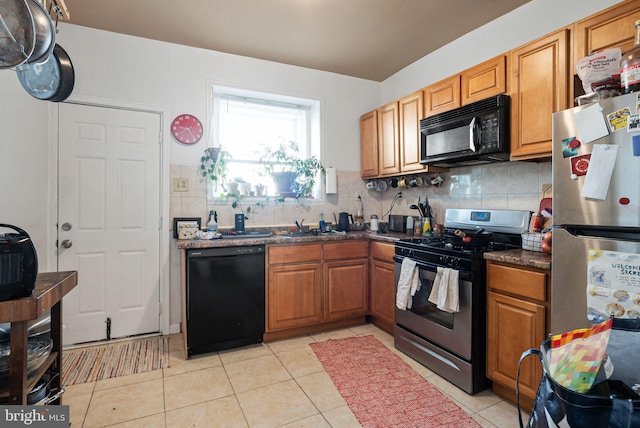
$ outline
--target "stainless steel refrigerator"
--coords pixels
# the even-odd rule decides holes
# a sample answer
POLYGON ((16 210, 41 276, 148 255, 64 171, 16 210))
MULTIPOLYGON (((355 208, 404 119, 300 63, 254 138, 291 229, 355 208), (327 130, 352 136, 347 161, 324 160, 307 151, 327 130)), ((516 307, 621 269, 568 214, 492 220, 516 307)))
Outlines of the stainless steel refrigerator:
POLYGON ((640 132, 637 113, 639 100, 637 94, 633 93, 558 112, 553 115, 553 224, 551 333, 555 334, 592 325, 611 316, 627 318, 640 317, 640 132))

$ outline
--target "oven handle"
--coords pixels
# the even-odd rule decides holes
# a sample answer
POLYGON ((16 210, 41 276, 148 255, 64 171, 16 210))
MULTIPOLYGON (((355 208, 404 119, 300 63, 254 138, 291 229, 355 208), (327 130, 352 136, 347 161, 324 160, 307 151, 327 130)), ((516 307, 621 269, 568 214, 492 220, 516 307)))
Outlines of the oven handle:
MULTIPOLYGON (((426 270, 435 273, 437 272, 437 267, 446 267, 444 266, 439 266, 434 264, 421 261, 415 260, 416 264, 419 269, 426 270)), ((462 280, 472 282, 473 280, 473 275, 470 271, 458 270, 459 274, 459 279, 462 280)), ((397 263, 403 264, 402 263, 404 256, 394 255, 393 260, 397 263)))

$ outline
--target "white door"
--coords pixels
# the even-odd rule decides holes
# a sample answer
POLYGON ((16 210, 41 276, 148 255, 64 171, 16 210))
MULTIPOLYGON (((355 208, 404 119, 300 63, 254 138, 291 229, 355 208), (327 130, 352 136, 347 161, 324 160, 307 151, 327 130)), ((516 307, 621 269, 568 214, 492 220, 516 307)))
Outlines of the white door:
POLYGON ((59 107, 58 258, 58 270, 78 270, 78 286, 65 297, 63 304, 63 341, 65 345, 107 339, 109 327, 111 338, 115 338, 160 331, 159 304, 160 268, 159 256, 160 230, 160 141, 161 123, 159 114, 111 108, 61 103, 59 107))

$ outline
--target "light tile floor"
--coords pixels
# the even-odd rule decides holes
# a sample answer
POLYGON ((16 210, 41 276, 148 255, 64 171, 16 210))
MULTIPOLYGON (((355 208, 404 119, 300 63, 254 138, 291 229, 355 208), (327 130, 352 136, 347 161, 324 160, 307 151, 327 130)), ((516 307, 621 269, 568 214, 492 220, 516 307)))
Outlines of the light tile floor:
POLYGON ((63 399, 63 404, 69 405, 72 427, 202 427, 341 427, 359 427, 357 420, 335 387, 308 344, 333 339, 372 334, 454 401, 484 427, 512 428, 518 426, 516 407, 488 390, 472 396, 464 392, 394 348, 392 336, 370 324, 210 354, 183 359, 181 335, 170 336, 170 368, 67 387, 63 399))

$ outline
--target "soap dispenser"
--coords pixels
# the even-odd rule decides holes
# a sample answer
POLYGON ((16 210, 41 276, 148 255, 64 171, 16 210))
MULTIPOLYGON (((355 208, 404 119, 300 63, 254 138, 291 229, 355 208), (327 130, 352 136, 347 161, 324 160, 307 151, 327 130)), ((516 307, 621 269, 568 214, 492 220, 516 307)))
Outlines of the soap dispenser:
POLYGON ((218 230, 217 219, 217 215, 216 211, 212 210, 210 212, 210 216, 209 221, 207 224, 207 231, 210 232, 217 232, 218 230))

